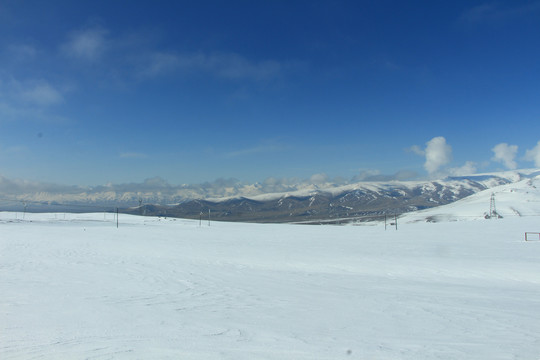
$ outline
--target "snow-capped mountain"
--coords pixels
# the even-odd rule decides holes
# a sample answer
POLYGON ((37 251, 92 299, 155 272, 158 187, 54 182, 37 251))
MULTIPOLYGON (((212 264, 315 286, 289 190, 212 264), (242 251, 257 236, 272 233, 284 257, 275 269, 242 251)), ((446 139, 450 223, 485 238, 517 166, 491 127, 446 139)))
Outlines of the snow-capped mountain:
MULTIPOLYGON (((249 197, 242 196, 217 199, 196 199, 172 206, 145 205, 127 210, 131 214, 153 215, 192 218, 211 218, 228 221, 279 222, 301 222, 305 223, 363 221, 390 214, 400 214, 449 204, 477 193, 505 185, 520 184, 524 181, 533 181, 540 173, 537 169, 447 178, 443 180, 420 182, 365 182, 332 188, 300 190, 295 192, 266 194, 249 197)), ((489 211, 489 199, 485 206, 489 211)))

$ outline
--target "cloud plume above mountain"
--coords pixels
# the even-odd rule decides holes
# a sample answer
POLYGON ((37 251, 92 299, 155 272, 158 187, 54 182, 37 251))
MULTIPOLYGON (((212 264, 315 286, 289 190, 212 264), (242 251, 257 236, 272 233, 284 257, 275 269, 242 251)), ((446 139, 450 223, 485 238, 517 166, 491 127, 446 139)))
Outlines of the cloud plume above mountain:
POLYGON ((425 162, 424 167, 429 174, 432 174, 436 172, 443 166, 449 163, 452 159, 452 150, 451 146, 447 144, 445 138, 441 136, 432 139, 426 143, 425 154, 426 161, 425 162))
POLYGON ((529 161, 533 161, 535 164, 535 166, 540 167, 540 142, 539 140, 535 147, 526 151, 525 160, 529 161))
POLYGON ((517 169, 517 164, 515 160, 516 155, 518 150, 518 145, 509 145, 506 143, 501 143, 492 148, 494 155, 492 158, 493 161, 499 162, 503 164, 509 169, 517 169))

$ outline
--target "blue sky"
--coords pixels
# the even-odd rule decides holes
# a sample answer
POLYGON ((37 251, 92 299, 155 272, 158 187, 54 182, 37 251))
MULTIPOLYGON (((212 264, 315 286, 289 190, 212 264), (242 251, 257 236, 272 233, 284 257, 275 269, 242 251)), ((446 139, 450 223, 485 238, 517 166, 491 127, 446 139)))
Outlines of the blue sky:
POLYGON ((540 1, 170 1, 20 1, 0 1, 0 176, 73 185, 137 182, 158 176, 174 184, 202 182, 231 177, 250 182, 273 178, 307 178, 320 173, 330 178, 359 179, 386 174, 402 179, 540 166, 540 1))

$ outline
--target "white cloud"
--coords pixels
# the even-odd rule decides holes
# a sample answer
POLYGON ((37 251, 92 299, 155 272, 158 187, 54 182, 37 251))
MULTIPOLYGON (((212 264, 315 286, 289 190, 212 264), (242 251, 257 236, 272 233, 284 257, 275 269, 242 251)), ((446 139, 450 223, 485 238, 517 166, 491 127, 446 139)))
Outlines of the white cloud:
POLYGON ((312 184, 318 185, 319 184, 323 184, 328 182, 328 176, 324 173, 318 173, 320 174, 315 174, 311 176, 309 182, 312 184))
POLYGON ((409 148, 405 149, 407 150, 405 151, 412 152, 418 155, 423 156, 425 155, 425 151, 421 149, 418 145, 414 145, 409 148))
POLYGON ((448 170, 448 173, 453 176, 459 176, 470 175, 476 173, 477 169, 476 165, 475 163, 471 161, 467 161, 463 166, 456 168, 452 168, 448 170))
POLYGON ((452 150, 451 146, 446 143, 446 139, 443 137, 435 137, 427 142, 426 145, 425 152, 424 150, 426 160, 424 166, 426 170, 430 175, 435 173, 443 166, 449 163, 452 159, 452 150))
POLYGON ((375 169, 366 169, 368 170, 363 170, 357 175, 352 178, 353 183, 354 182, 358 182, 372 179, 373 178, 380 175, 381 173, 379 170, 375 169))
MULTIPOLYGON (((363 170, 357 175, 353 176, 350 180, 351 183, 362 182, 366 181, 371 182, 384 182, 397 180, 402 181, 410 180, 418 176, 416 172, 404 169, 397 172, 393 174, 384 174, 380 171, 376 169, 366 169, 368 170, 363 170)), ((343 181, 343 183, 348 183, 347 181, 343 181)))
POLYGON ((529 161, 533 161, 535 164, 535 166, 540 167, 540 141, 538 141, 537 145, 532 149, 526 151, 525 160, 529 161))
POLYGON ((518 149, 518 145, 509 145, 506 143, 501 143, 490 149, 493 151, 494 155, 491 160, 502 163, 509 169, 517 169, 517 164, 514 159, 515 159, 518 149))
POLYGON ((100 27, 96 27, 71 33, 69 37, 69 41, 65 43, 62 47, 63 52, 69 56, 91 61, 95 60, 101 56, 106 47, 106 36, 108 31, 100 27))

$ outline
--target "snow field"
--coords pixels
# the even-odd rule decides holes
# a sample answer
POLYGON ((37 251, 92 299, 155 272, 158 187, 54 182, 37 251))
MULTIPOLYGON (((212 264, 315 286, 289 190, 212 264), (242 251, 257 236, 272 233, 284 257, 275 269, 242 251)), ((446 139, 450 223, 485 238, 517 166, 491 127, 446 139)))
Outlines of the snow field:
POLYGON ((437 223, 400 224, 399 230, 384 230, 384 226, 328 226, 266 225, 212 222, 211 226, 197 221, 135 217, 121 214, 118 230, 112 214, 29 214, 0 213, 0 359, 536 359, 540 358, 540 242, 524 242, 524 231, 540 231, 540 217, 529 217, 437 223))

